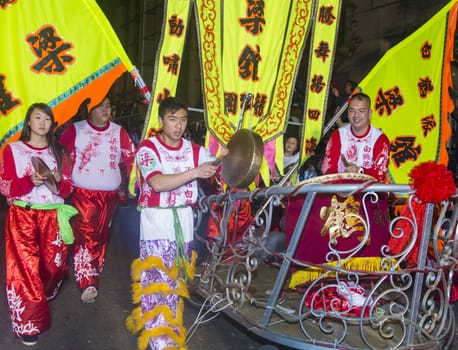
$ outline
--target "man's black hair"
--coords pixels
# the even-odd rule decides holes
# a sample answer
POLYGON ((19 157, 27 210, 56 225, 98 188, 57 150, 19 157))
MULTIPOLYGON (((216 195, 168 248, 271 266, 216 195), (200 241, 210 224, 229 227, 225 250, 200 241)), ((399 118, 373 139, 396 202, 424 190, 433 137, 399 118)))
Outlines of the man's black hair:
POLYGON ((163 117, 167 112, 175 112, 178 110, 183 109, 187 111, 188 113, 188 109, 186 104, 180 99, 176 97, 168 97, 161 101, 158 110, 159 117, 163 117))

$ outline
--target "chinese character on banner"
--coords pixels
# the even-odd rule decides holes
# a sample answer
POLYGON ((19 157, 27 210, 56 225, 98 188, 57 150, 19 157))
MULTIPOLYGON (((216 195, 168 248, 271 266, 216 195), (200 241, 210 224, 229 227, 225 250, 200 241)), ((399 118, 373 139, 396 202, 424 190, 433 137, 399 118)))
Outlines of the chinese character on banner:
POLYGON ((265 2, 262 0, 247 0, 247 9, 245 18, 240 18, 240 23, 246 30, 254 35, 256 35, 263 32, 263 28, 266 23, 264 16, 264 12, 265 2))
POLYGON ((5 82, 6 79, 4 75, 0 75, 0 111, 1 115, 5 116, 14 108, 20 103, 20 101, 12 96, 12 93, 8 91, 6 87, 5 82))
POLYGON ((73 63, 76 59, 67 52, 74 47, 72 44, 64 41, 61 37, 58 36, 54 28, 50 26, 44 26, 35 33, 28 35, 26 39, 37 59, 32 66, 32 69, 37 72, 43 72, 51 74, 64 74, 67 70, 67 66, 73 63))
POLYGON ((391 142, 391 150, 392 154, 391 157, 394 162, 395 166, 399 167, 403 164, 408 161, 417 161, 419 156, 421 155, 422 148, 421 145, 415 145, 416 140, 416 136, 398 136, 395 140, 391 142))

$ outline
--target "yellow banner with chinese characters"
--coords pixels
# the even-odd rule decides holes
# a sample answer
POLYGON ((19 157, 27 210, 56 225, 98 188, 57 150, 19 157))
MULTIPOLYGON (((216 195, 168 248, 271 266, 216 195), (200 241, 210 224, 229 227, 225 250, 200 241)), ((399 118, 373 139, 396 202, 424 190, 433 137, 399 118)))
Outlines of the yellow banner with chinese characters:
MULTIPOLYGON (((160 128, 158 116, 158 108, 160 103, 163 99, 171 96, 175 96, 183 60, 183 53, 190 15, 191 7, 191 0, 185 0, 175 1, 165 1, 164 10, 165 17, 163 21, 160 44, 156 56, 154 74, 152 82, 151 93, 152 97, 148 107, 147 116, 144 125, 142 136, 145 139, 156 133, 160 128)), ((128 190, 133 196, 136 190, 135 188, 137 177, 137 167, 135 162, 129 178, 128 190)))
POLYGON ((163 23, 162 32, 161 44, 158 50, 156 58, 153 81, 151 90, 152 98, 148 110, 143 133, 143 137, 146 138, 150 135, 152 131, 159 129, 160 125, 158 119, 158 108, 161 101, 166 97, 175 96, 180 72, 183 60, 183 53, 185 41, 189 20, 192 0, 186 0, 172 1, 165 1, 165 15, 163 23))
POLYGON ((321 138, 327 103, 327 97, 330 93, 332 70, 334 61, 341 6, 341 0, 318 0, 316 9, 315 21, 313 25, 313 29, 312 40, 309 59, 309 69, 307 77, 307 92, 305 98, 305 105, 303 119, 301 143, 301 160, 304 161, 309 157, 316 147, 321 138))
POLYGON ((409 171, 421 162, 433 160, 443 164, 448 164, 446 143, 451 134, 448 116, 453 110, 454 106, 448 90, 452 85, 450 64, 453 58, 453 50, 456 21, 457 1, 451 1, 418 30, 387 52, 360 84, 363 91, 372 98, 372 123, 383 130, 390 140, 390 161, 388 175, 389 181, 395 183, 409 183, 409 171))
POLYGON ((70 1, 52 0, 45 1, 28 0, 26 1, 0 2, 0 29, 2 33, 2 44, 3 52, 0 64, 0 147, 17 138, 22 126, 27 108, 34 102, 45 102, 53 109, 57 122, 61 124, 76 114, 81 103, 87 98, 91 98, 91 105, 96 105, 104 98, 113 83, 121 74, 134 68, 107 19, 94 0, 74 0, 70 1))
MULTIPOLYGON (((312 1, 300 0, 281 1, 267 0, 259 3, 247 0, 226 1, 208 0, 196 0, 203 85, 206 110, 205 116, 208 129, 210 134, 208 144, 211 151, 215 151, 219 144, 226 144, 239 127, 250 129, 260 135, 266 144, 282 135, 285 131, 292 94, 294 79, 296 75, 308 30, 312 1), (246 99, 245 110, 242 114, 242 104, 246 99), (253 96, 247 101, 245 96, 253 96)), ((276 149, 271 147, 265 147, 265 161, 261 172, 265 183, 269 184, 269 177, 274 165, 276 149)))

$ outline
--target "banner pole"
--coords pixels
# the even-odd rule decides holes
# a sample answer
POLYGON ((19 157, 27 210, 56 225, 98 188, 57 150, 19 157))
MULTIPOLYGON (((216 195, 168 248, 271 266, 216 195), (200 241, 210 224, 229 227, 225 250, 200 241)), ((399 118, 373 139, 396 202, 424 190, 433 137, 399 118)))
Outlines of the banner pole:
POLYGON ((148 87, 145 83, 138 70, 134 65, 134 69, 130 72, 134 80, 136 86, 137 86, 148 104, 151 102, 151 94, 148 87))

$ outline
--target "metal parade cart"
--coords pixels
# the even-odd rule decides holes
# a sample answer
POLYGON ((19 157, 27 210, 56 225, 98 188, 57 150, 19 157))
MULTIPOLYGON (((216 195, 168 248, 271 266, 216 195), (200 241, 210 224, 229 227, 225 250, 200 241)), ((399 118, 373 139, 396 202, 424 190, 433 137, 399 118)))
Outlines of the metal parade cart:
POLYGON ((437 203, 419 203, 411 186, 376 183, 366 176, 354 174, 352 179, 342 175, 328 175, 305 181, 295 186, 276 186, 248 191, 230 192, 201 198, 197 212, 198 219, 203 212, 218 218, 219 235, 208 240, 209 258, 206 264, 198 268, 191 292, 194 301, 199 300, 207 310, 221 311, 251 332, 274 344, 299 349, 450 349, 455 331, 455 322, 452 305, 458 249, 456 235, 458 214, 457 197, 453 196, 437 203), (274 229, 274 213, 283 205, 286 218, 295 224, 288 230, 286 250, 276 250, 268 243, 274 229), (248 201, 254 209, 251 223, 246 230, 235 235, 228 231, 229 223, 236 213, 237 204, 248 201), (323 230, 329 220, 329 212, 336 203, 347 203, 341 215, 323 230), (300 201, 299 210, 291 214, 291 202, 300 201), (322 226, 308 224, 322 214, 322 226), (382 217, 388 220, 382 225, 387 232, 381 233, 379 225, 382 217), (377 243, 376 235, 384 234, 388 237, 377 243), (355 206, 348 205, 349 198, 355 200, 355 206), (392 243, 399 239, 402 243, 393 247, 392 243), (369 246, 371 250, 369 254, 363 254, 369 246), (298 253, 308 250, 307 256, 298 253))

